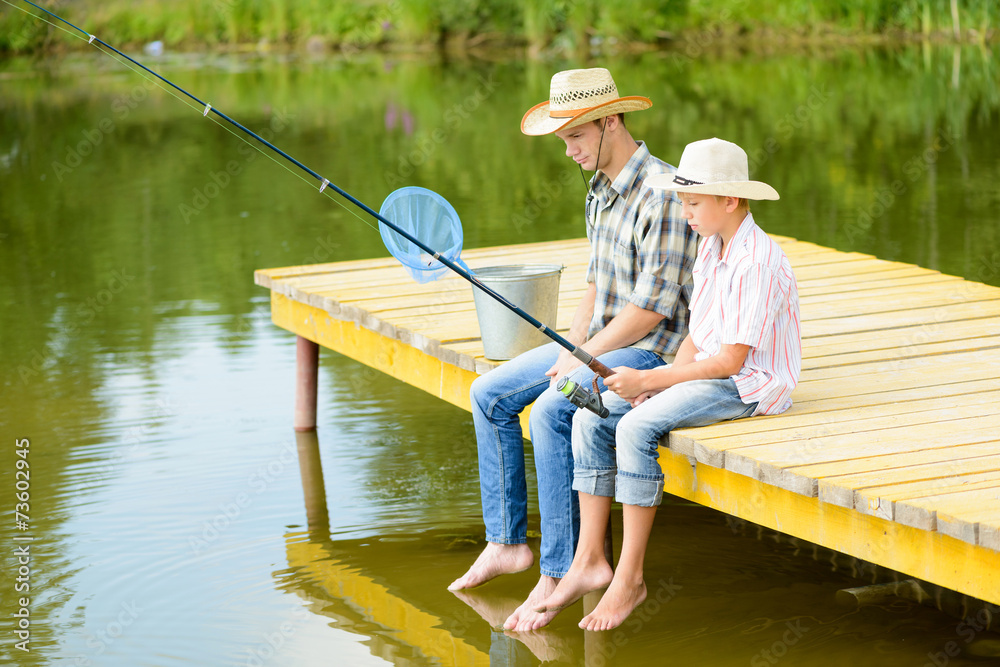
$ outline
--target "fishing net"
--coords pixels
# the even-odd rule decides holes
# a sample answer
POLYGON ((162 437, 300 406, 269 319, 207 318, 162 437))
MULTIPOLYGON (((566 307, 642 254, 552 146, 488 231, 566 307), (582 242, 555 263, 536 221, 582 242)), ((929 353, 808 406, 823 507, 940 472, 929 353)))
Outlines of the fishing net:
MULTIPOLYGON (((457 264, 467 271, 468 267, 460 260, 463 238, 461 222, 456 211, 444 197, 430 190, 420 187, 411 186, 397 189, 384 200, 379 214, 443 257, 457 264)), ((380 232, 385 246, 417 282, 424 283, 436 280, 450 271, 448 267, 411 241, 384 224, 379 224, 380 232)))

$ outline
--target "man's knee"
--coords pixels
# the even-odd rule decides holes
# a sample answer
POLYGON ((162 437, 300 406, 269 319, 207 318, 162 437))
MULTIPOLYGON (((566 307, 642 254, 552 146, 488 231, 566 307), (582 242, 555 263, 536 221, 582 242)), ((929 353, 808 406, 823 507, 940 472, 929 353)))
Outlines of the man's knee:
POLYGON ((487 410, 490 402, 493 398, 493 393, 490 389, 487 379, 487 375, 479 375, 472 383, 470 387, 470 397, 474 410, 477 406, 479 411, 485 413, 487 410))
POLYGON ((565 421, 570 424, 575 406, 561 393, 549 386, 541 394, 533 404, 529 419, 533 423, 543 424, 555 421, 565 421))

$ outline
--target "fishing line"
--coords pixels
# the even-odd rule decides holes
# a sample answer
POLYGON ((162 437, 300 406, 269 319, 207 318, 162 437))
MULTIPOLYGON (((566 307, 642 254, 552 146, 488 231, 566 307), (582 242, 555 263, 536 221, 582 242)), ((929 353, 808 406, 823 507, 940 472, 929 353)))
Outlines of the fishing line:
MULTIPOLYGON (((30 0, 21 0, 87 36, 88 43, 102 46, 142 69, 203 107, 202 116, 207 117, 211 112, 252 137, 320 182, 319 191, 321 195, 327 190, 332 190, 440 262, 529 323, 549 338, 561 346, 603 378, 615 374, 611 369, 528 313, 509 301, 505 297, 483 283, 468 271, 395 224, 332 182, 248 128, 176 84, 100 39, 30 0)), ((371 227, 370 223, 351 211, 356 216, 371 227)), ((22 9, 35 18, 44 19, 22 9)), ((336 201, 331 194, 327 193, 327 198, 336 201)), ((0 0, 9 5, 14 6, 7 0, 0 0)), ((296 176, 308 183, 300 174, 296 176)), ((186 106, 192 106, 185 101, 186 106)), ((273 156, 267 155, 274 161, 273 156)))

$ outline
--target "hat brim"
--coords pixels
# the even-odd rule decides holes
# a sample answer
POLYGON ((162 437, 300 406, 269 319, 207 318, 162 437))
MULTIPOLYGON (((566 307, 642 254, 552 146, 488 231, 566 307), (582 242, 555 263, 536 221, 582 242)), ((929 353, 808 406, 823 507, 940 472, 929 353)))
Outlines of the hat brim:
POLYGON ((651 106, 651 101, 647 98, 639 96, 628 96, 619 98, 587 109, 572 117, 550 117, 549 112, 549 102, 545 101, 533 107, 526 112, 521 121, 521 130, 524 134, 532 136, 539 136, 574 127, 595 120, 612 115, 647 109, 651 106))
POLYGON ((757 181, 733 181, 691 185, 681 185, 674 182, 674 176, 670 174, 655 174, 647 177, 643 183, 650 187, 681 193, 686 193, 736 197, 753 200, 778 200, 780 197, 777 191, 771 186, 765 183, 757 181))

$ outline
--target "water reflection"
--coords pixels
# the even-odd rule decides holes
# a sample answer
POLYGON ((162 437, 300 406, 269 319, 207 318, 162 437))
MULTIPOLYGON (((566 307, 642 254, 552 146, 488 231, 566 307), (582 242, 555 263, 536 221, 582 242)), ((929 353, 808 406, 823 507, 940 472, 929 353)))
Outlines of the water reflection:
POLYGON ((835 600, 838 589, 893 577, 891 573, 820 547, 764 530, 754 539, 757 528, 696 506, 677 502, 665 504, 652 539, 648 600, 615 632, 582 632, 575 623, 601 599, 598 591, 564 611, 549 627, 528 634, 503 631, 502 624, 535 583, 531 572, 502 577, 478 589, 453 593, 444 588, 480 546, 473 541, 456 538, 452 532, 431 531, 398 538, 341 539, 330 531, 319 439, 315 432, 296 434, 308 529, 284 534, 288 567, 275 573, 276 585, 306 601, 311 612, 328 618, 335 628, 366 637, 370 653, 394 664, 486 665, 512 667, 544 663, 593 666, 619 664, 771 664, 788 654, 796 665, 842 664, 853 655, 866 655, 879 665, 907 665, 951 641, 954 622, 942 623, 938 612, 901 598, 875 599, 863 607, 839 605, 835 600))
MULTIPOLYGON (((584 637, 569 612, 538 637, 515 637, 493 630, 497 616, 535 583, 529 572, 458 598, 444 588, 477 554, 481 537, 474 437, 467 414, 340 356, 322 355, 319 447, 302 454, 290 434, 294 339, 270 324, 268 295, 251 281, 253 269, 387 255, 375 230, 265 157, 246 152, 240 140, 103 56, 74 55, 63 58, 0 60, 0 421, 11 436, 32 438, 32 517, 38 536, 34 652, 17 664, 321 664, 334 652, 353 664, 432 662, 399 635, 406 623, 376 619, 334 585, 349 574, 422 614, 428 632, 485 658, 528 665, 551 656, 580 664, 659 664, 666 655, 681 663, 742 664, 765 655, 798 620, 808 629, 788 652, 800 664, 828 664, 878 656, 883 664, 919 664, 956 636, 956 621, 908 602, 847 612, 828 605, 837 589, 858 584, 858 575, 790 543, 737 536, 718 514, 683 505, 664 507, 648 565, 667 591, 671 581, 683 588, 639 626, 605 638, 584 637), (300 481, 295 466, 318 472, 317 451, 325 476, 300 481), (276 631, 283 650, 262 660, 276 631)), ((667 52, 606 61, 627 92, 653 97, 655 107, 628 120, 632 131, 672 161, 692 137, 727 136, 750 148, 759 178, 777 185, 783 199, 756 212, 769 232, 912 263, 1000 285, 1000 197, 998 56, 984 47, 908 47, 788 54, 761 52, 699 56, 667 52)), ((375 207, 400 180, 442 192, 463 216, 466 247, 579 237, 583 186, 557 142, 518 135, 521 113, 544 97, 552 70, 582 63, 442 62, 430 56, 300 60, 231 56, 166 56, 157 66, 190 88, 375 207)), ((10 479, 11 448, 3 449, 0 483, 10 479)), ((14 591, 2 588, 0 605, 14 608, 14 591)))

